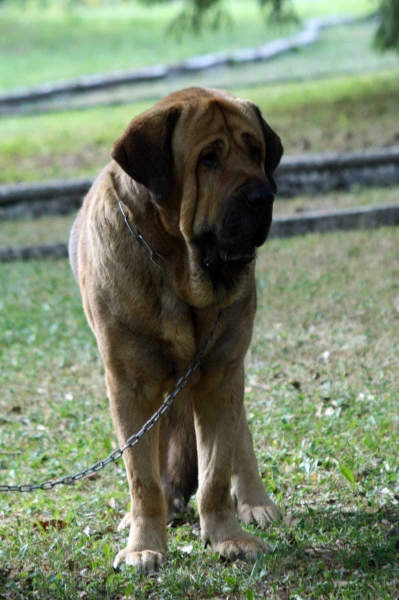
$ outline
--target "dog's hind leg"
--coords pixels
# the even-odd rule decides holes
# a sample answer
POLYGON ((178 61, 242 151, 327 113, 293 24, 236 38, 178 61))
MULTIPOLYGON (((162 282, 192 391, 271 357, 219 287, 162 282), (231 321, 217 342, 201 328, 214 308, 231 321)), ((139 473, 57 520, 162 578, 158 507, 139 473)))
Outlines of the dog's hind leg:
POLYGON ((172 522, 175 517, 185 512, 191 496, 196 492, 198 485, 198 462, 192 403, 190 395, 183 393, 176 399, 175 403, 165 415, 161 427, 161 470, 163 464, 163 472, 164 490, 167 509, 167 522, 172 522))

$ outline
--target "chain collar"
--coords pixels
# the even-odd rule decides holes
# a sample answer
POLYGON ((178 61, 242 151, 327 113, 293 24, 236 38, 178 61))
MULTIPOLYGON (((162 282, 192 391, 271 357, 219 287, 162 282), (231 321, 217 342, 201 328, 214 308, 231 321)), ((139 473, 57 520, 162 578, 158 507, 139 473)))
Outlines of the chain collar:
POLYGON ((162 259, 162 256, 152 250, 148 244, 143 237, 140 231, 136 233, 132 228, 130 224, 127 216, 123 209, 122 203, 118 197, 117 199, 118 205, 123 217, 125 223, 129 231, 135 239, 139 241, 139 242, 145 249, 149 255, 150 259, 155 266, 161 269, 161 266, 157 263, 155 259, 162 259))

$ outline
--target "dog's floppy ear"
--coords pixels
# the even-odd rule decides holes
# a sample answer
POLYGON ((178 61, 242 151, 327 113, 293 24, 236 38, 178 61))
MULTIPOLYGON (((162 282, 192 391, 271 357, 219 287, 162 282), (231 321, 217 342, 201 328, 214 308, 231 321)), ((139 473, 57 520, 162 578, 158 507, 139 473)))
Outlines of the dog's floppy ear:
POLYGON ((264 167, 266 175, 268 178, 269 182, 275 194, 277 191, 277 186, 273 175, 282 157, 284 150, 280 137, 275 132, 266 122, 263 118, 261 112, 257 106, 251 103, 251 104, 261 125, 266 145, 266 155, 264 167))
POLYGON ((112 157, 130 177, 150 190, 155 200, 160 203, 169 196, 173 183, 173 161, 172 138, 174 129, 180 115, 180 108, 173 107, 165 110, 153 109, 133 119, 126 130, 113 146, 112 157))

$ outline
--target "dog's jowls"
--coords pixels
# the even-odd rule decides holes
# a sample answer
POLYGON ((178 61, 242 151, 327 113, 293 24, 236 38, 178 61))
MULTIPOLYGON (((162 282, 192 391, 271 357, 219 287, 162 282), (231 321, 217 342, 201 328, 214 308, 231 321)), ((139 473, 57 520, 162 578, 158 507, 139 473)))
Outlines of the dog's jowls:
POLYGON ((139 571, 152 572, 164 561, 166 553, 166 524, 197 489, 202 539, 227 559, 253 559, 270 548, 263 539, 246 533, 238 522, 264 524, 277 517, 277 509, 264 490, 258 471, 244 408, 244 358, 251 339, 256 303, 254 260, 257 248, 265 242, 271 223, 275 184, 273 175, 283 151, 280 139, 263 119, 257 106, 218 90, 190 88, 170 95, 131 122, 113 147, 112 160, 95 181, 73 226, 70 242, 70 260, 81 291, 85 313, 95 335, 104 364, 111 411, 119 442, 122 446, 159 407, 168 391, 185 371, 212 328, 219 308, 225 309, 202 363, 171 409, 134 449, 126 450, 124 457, 131 495, 131 510, 122 522, 131 528, 127 545, 115 558, 116 565, 124 560, 139 571), (159 255, 154 265, 147 250, 129 233, 118 205, 119 200, 134 231, 140 231, 150 248, 159 255))

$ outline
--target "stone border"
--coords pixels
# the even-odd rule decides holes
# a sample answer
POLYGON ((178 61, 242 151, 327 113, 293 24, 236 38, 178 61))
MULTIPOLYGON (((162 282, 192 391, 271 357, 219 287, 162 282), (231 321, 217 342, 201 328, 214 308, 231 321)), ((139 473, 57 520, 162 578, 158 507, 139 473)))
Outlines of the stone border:
POLYGON ((53 181, 42 183, 7 185, 0 186, 0 221, 23 218, 36 218, 45 215, 59 215, 68 214, 80 208, 83 199, 93 182, 93 179, 78 179, 67 181, 53 181))
MULTIPOLYGON (((284 238, 313 233, 326 233, 341 230, 346 231, 350 230, 373 229, 385 226, 399 226, 399 204, 397 205, 388 205, 364 207, 327 212, 318 212, 304 213, 300 216, 280 217, 274 219, 271 230, 270 237, 275 238, 284 238)), ((26 260, 52 258, 64 258, 68 256, 68 243, 59 243, 27 247, 8 247, 0 248, 0 262, 9 262, 19 260, 26 260)))
POLYGON ((273 220, 270 236, 274 238, 284 238, 313 233, 326 233, 341 230, 346 231, 350 230, 373 229, 386 226, 399 226, 399 204, 390 205, 370 206, 364 206, 355 208, 324 212, 312 212, 304 213, 299 216, 280 217, 273 220))
MULTIPOLYGON (((0 106, 0 117, 11 116, 19 117, 54 114, 67 111, 80 112, 104 107, 113 108, 141 103, 156 103, 168 94, 172 93, 183 87, 188 87, 195 85, 210 87, 214 87, 215 83, 197 82, 186 76, 168 79, 168 83, 162 83, 163 90, 150 88, 154 83, 138 85, 134 91, 131 86, 120 86, 110 90, 88 92, 79 96, 61 95, 57 98, 29 103, 21 103, 14 106, 8 105, 0 106), (123 87, 125 88, 122 96, 118 96, 123 87)), ((260 77, 234 81, 234 67, 226 67, 232 70, 231 80, 215 85, 235 94, 237 89, 253 89, 261 87, 270 87, 275 85, 298 84, 321 81, 326 85, 328 80, 345 77, 352 77, 357 75, 366 76, 382 72, 383 68, 377 66, 368 69, 346 68, 334 70, 324 70, 311 75, 288 76, 281 78, 277 77, 270 79, 260 77)))
POLYGON ((45 258, 66 258, 68 255, 68 243, 57 243, 55 244, 51 244, 21 247, 16 246, 0 248, 0 262, 10 262, 18 260, 47 259, 45 258))
POLYGON ((295 35, 275 40, 259 47, 242 49, 229 52, 221 52, 196 56, 173 65, 157 65, 150 67, 120 72, 109 75, 97 74, 83 76, 74 80, 52 85, 48 83, 8 93, 0 94, 0 106, 7 108, 30 102, 36 102, 62 95, 76 95, 103 89, 110 89, 121 85, 151 82, 223 66, 231 66, 261 61, 266 61, 314 43, 323 29, 344 25, 349 25, 369 21, 376 18, 376 13, 360 16, 332 16, 312 18, 307 20, 302 31, 295 35))
MULTIPOLYGON (((325 193, 337 190, 346 190, 355 185, 362 186, 378 186, 399 185, 399 146, 389 148, 384 148, 350 153, 309 155, 300 157, 284 157, 276 173, 276 179, 279 190, 279 199, 290 198, 300 195, 308 195, 325 193)), ((79 179, 68 181, 56 181, 44 183, 7 185, 0 186, 0 221, 21 218, 32 218, 48 214, 67 214, 79 208, 85 195, 92 183, 92 179, 79 179)))
POLYGON ((322 194, 338 190, 349 190, 353 186, 369 187, 374 186, 387 187, 385 186, 399 185, 399 145, 394 147, 359 151, 347 153, 322 154, 297 157, 285 157, 276 172, 276 179, 279 190, 279 198, 290 198, 300 195, 322 194))

